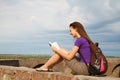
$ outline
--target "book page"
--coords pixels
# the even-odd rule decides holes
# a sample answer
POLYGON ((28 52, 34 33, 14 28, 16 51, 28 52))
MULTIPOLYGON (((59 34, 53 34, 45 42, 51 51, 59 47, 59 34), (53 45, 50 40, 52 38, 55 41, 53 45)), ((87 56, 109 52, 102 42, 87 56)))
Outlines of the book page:
POLYGON ((59 51, 60 47, 57 42, 52 42, 54 43, 50 42, 49 41, 49 45, 52 46, 56 47, 59 51))

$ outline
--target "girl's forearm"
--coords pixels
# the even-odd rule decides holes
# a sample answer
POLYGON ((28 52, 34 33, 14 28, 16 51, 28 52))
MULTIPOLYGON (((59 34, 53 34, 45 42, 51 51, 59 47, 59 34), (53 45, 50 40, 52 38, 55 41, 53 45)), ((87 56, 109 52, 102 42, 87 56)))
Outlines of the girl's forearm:
POLYGON ((61 57, 65 59, 69 60, 73 59, 70 57, 70 53, 69 53, 61 48, 60 50, 56 50, 56 54, 60 55, 61 57))

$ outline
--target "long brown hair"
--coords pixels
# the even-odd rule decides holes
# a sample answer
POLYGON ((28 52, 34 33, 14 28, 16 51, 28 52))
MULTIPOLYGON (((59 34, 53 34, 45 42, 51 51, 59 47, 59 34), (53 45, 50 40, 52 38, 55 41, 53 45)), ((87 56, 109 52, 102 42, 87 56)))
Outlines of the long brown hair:
POLYGON ((69 27, 72 27, 77 30, 78 33, 83 37, 87 39, 89 43, 92 42, 92 41, 85 30, 83 26, 80 22, 74 22, 70 24, 69 27))

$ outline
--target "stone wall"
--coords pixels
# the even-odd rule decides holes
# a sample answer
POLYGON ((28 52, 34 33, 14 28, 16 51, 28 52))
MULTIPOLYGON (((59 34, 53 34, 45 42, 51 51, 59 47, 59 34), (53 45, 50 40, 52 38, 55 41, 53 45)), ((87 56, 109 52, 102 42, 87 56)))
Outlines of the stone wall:
POLYGON ((28 68, 24 67, 20 67, 6 66, 0 66, 0 80, 120 80, 120 78, 116 78, 108 76, 106 77, 97 77, 93 76, 95 77, 91 76, 76 75, 69 75, 64 73, 58 72, 39 72, 35 71, 35 69, 28 68))
POLYGON ((112 72, 113 68, 118 64, 120 64, 120 58, 107 58, 108 62, 108 69, 106 73, 105 74, 109 76, 118 77, 120 77, 120 66, 114 70, 113 74, 112 72))
POLYGON ((114 80, 120 80, 120 67, 116 68, 114 72, 112 74, 111 72, 114 66, 118 64, 120 64, 120 58, 107 58, 108 62, 108 69, 106 73, 105 72, 106 77, 98 77, 78 75, 71 75, 71 69, 67 67, 65 63, 63 62, 62 62, 58 64, 54 67, 53 66, 53 70, 56 72, 39 72, 35 71, 36 70, 32 68, 34 67, 38 67, 46 62, 48 60, 43 61, 37 60, 0 60, 0 64, 3 64, 0 67, 0 80, 111 80, 109 79, 114 80), (7 65, 8 66, 3 66, 3 65, 7 65))

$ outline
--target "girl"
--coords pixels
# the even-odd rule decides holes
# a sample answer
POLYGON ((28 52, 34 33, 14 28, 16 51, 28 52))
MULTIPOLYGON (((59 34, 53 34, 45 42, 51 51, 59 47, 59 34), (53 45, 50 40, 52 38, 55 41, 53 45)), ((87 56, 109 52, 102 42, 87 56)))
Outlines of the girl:
POLYGON ((69 25, 70 35, 74 37, 76 40, 73 47, 71 51, 68 51, 62 48, 58 49, 60 50, 56 49, 53 45, 52 48, 52 49, 55 53, 42 67, 35 69, 38 71, 47 71, 51 68, 56 64, 63 60, 65 60, 66 63, 68 67, 69 67, 77 74, 85 75, 89 75, 88 71, 87 66, 86 67, 84 60, 80 57, 81 53, 82 55, 85 59, 88 65, 89 65, 91 56, 90 45, 89 47, 89 42, 91 42, 91 40, 87 34, 82 24, 78 22, 74 22, 69 25), (79 53, 79 57, 78 55, 79 53))

